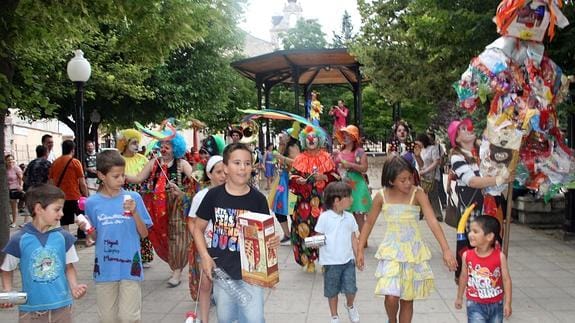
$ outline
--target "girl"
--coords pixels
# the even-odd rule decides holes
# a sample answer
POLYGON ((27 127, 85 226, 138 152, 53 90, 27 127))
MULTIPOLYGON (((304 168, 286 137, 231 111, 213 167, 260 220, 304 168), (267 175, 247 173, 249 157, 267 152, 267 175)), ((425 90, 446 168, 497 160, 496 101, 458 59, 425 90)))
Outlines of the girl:
MULTIPOLYGON (((223 158, 218 155, 211 157, 208 161, 205 168, 205 174, 209 180, 209 187, 204 188, 195 195, 188 215, 190 218, 188 222, 188 229, 191 234, 193 232, 196 218, 197 217, 196 213, 203 199, 210 188, 221 185, 225 183, 226 175, 224 171, 223 158)), ((202 322, 209 322, 210 298, 211 296, 212 284, 209 279, 206 278, 201 280, 199 292, 199 298, 200 318, 202 322)), ((212 232, 210 223, 204 233, 207 246, 211 245, 212 232)))
POLYGON ((463 263, 455 306, 458 310, 462 308, 463 293, 466 289, 468 322, 503 322, 503 317, 509 318, 512 312, 511 306, 512 290, 512 284, 505 255, 495 244, 499 241, 500 223, 495 217, 483 215, 476 218, 470 225, 469 239, 471 246, 475 248, 464 252, 462 256, 463 263))
POLYGON ((12 214, 12 222, 10 226, 12 228, 16 228, 16 223, 18 212, 18 201, 24 197, 23 190, 23 173, 16 163, 14 156, 10 155, 5 155, 7 181, 9 186, 9 193, 10 203, 12 214))
MULTIPOLYGON (((380 211, 384 214, 386 232, 384 238, 377 251, 375 257, 380 260, 375 274, 378 279, 374 294, 385 297, 385 307, 390 323, 396 323, 399 310, 399 322, 411 322, 413 314, 413 300, 426 298, 434 287, 433 274, 428 262, 431 257, 430 251, 423 241, 418 224, 419 214, 421 209, 429 227, 440 245, 443 255, 444 264, 453 272, 456 268, 456 260, 449 247, 442 230, 434 214, 427 196, 421 188, 413 185, 413 177, 414 169, 406 160, 398 156, 392 156, 384 162, 382 174, 382 183, 383 189, 375 195, 372 207, 360 235, 359 246, 366 243, 380 211)), ((359 248, 357 258, 357 266, 361 271, 364 266, 364 253, 363 248, 359 248)))
POLYGON ((275 171, 275 163, 273 150, 274 146, 273 144, 269 144, 266 146, 266 150, 264 154, 265 169, 266 185, 266 190, 270 191, 270 186, 274 179, 275 171))

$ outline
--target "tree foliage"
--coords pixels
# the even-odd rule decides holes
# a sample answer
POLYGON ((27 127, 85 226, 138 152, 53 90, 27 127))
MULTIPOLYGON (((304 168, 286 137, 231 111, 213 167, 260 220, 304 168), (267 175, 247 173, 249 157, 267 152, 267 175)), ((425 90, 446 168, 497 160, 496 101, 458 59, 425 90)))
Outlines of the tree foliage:
POLYGON ((327 48, 327 42, 325 38, 326 34, 322 32, 321 27, 317 20, 309 19, 307 20, 303 19, 299 19, 294 28, 289 29, 287 32, 280 35, 284 49, 318 48, 327 48))

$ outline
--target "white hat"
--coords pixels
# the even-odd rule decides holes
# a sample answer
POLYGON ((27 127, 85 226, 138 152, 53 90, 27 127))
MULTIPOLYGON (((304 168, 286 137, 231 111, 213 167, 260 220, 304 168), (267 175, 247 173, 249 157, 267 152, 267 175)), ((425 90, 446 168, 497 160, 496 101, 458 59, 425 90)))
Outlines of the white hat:
POLYGON ((216 164, 223 161, 223 157, 218 155, 214 155, 216 156, 211 156, 206 165, 206 173, 211 173, 211 172, 216 164))

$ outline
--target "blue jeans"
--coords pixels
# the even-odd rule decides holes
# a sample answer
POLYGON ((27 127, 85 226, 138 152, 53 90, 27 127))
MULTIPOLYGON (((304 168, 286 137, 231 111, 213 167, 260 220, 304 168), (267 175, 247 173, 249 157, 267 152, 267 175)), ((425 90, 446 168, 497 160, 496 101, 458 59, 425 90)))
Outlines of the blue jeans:
POLYGON ((332 298, 336 296, 341 292, 347 295, 354 294, 357 292, 356 280, 355 263, 354 259, 342 265, 324 265, 324 296, 328 298, 332 298))
POLYGON ((468 323, 503 323, 503 301, 495 303, 487 304, 478 303, 473 301, 467 300, 467 309, 468 323))
POLYGON ((264 323, 264 290, 262 287, 249 284, 242 281, 238 282, 251 294, 252 298, 250 302, 245 306, 240 306, 237 301, 228 294, 225 290, 220 287, 218 283, 213 283, 213 295, 216 305, 217 322, 235 322, 236 320, 240 323, 264 323))

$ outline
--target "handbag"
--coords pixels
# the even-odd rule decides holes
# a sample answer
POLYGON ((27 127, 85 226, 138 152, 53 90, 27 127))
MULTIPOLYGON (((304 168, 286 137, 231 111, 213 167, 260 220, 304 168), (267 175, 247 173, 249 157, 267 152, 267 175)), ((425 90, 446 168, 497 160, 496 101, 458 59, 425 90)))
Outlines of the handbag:
POLYGON ((445 220, 444 218, 445 223, 451 227, 456 228, 457 228, 461 215, 458 207, 455 203, 452 197, 451 193, 449 193, 448 196, 447 201, 447 205, 445 209, 445 220))

